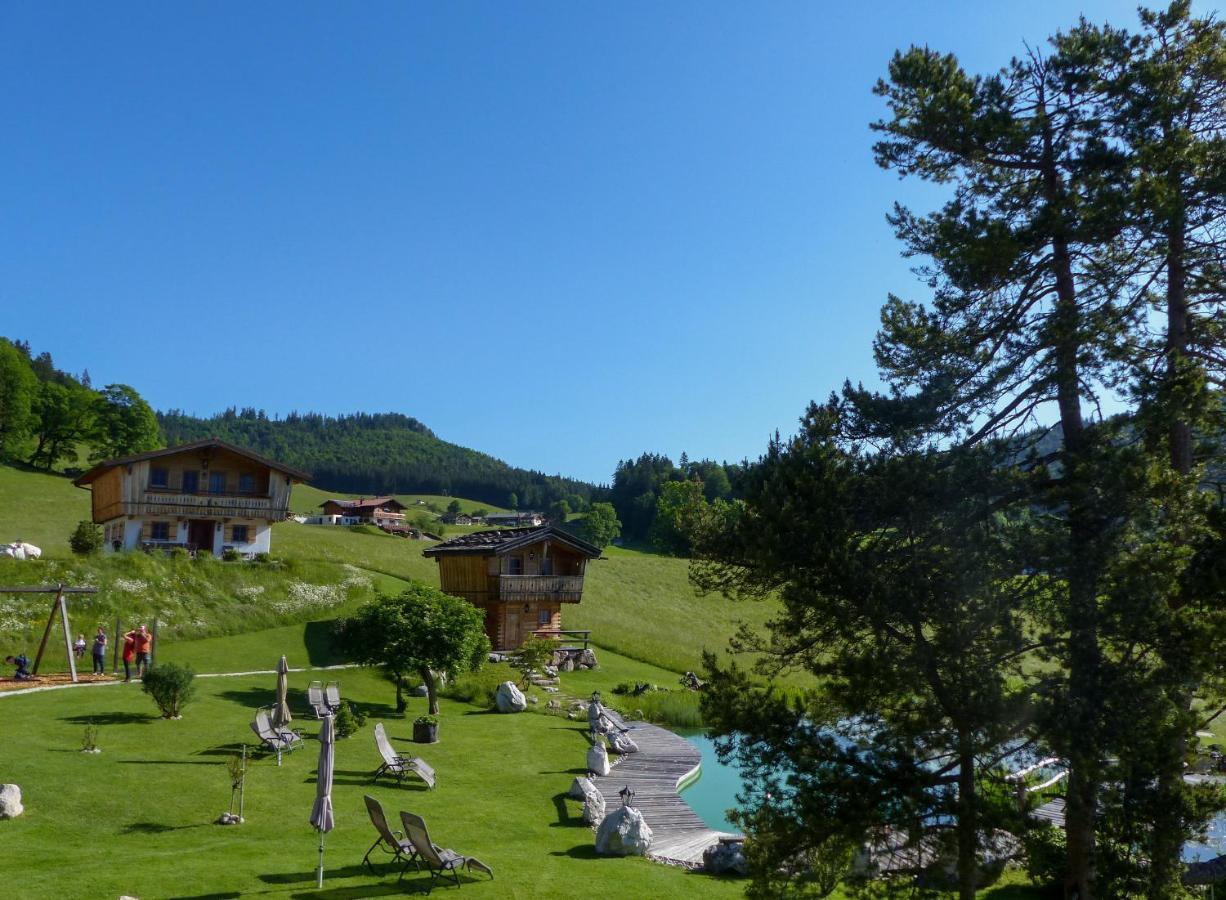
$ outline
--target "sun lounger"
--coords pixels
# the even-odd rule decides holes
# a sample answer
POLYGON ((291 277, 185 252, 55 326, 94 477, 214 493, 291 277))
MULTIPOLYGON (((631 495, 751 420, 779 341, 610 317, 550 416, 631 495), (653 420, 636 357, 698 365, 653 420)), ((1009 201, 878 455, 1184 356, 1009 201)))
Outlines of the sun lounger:
POLYGON ((432 877, 426 893, 429 893, 438 879, 448 873, 452 875, 458 887, 461 883, 457 874, 461 868, 471 872, 473 868, 486 873, 493 879, 493 873, 490 867, 476 858, 461 855, 452 850, 437 846, 432 842, 425 822, 421 817, 409 812, 400 813, 406 837, 417 854, 417 862, 426 866, 432 877))
POLYGON ((381 804, 371 796, 365 794, 364 799, 371 822, 379 836, 368 850, 362 862, 374 875, 374 866, 370 858, 372 853, 379 849, 392 856, 391 864, 403 860, 404 864, 401 873, 402 878, 410 862, 416 864, 417 853, 402 832, 390 830, 381 804))
POLYGON ((279 753, 283 751, 291 751, 301 744, 301 737, 293 733, 288 737, 273 730, 266 725, 261 725, 258 720, 250 723, 251 730, 258 736, 266 749, 279 753))
POLYGON ((417 775, 432 789, 437 781, 435 771, 420 758, 410 757, 403 757, 397 754, 391 745, 382 723, 377 723, 374 728, 376 744, 383 761, 372 777, 372 782, 382 775, 393 775, 399 783, 410 773, 417 775))
POLYGON ((308 689, 308 701, 317 719, 321 719, 330 714, 331 712, 325 698, 322 682, 314 681, 309 684, 308 689))
POLYGON ((303 740, 301 733, 287 728, 273 726, 267 709, 258 709, 256 715, 255 724, 259 726, 260 730, 273 734, 289 748, 299 743, 303 740))
POLYGON ((339 682, 330 682, 326 685, 324 694, 326 706, 333 712, 338 711, 341 705, 341 699, 339 686, 339 682))

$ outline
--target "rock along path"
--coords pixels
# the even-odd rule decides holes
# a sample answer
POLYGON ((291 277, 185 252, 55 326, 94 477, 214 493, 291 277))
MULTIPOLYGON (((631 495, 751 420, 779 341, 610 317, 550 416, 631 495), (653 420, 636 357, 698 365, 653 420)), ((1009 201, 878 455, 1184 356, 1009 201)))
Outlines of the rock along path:
POLYGON ((695 868, 702 867, 704 850, 721 838, 735 836, 709 828, 678 792, 678 785, 696 773, 701 765, 701 752, 682 737, 662 727, 642 722, 625 723, 614 717, 626 729, 639 748, 638 752, 621 757, 613 767, 610 775, 591 779, 605 797, 612 811, 620 801, 619 792, 628 785, 635 793, 633 805, 640 810, 654 834, 649 857, 661 862, 695 868))

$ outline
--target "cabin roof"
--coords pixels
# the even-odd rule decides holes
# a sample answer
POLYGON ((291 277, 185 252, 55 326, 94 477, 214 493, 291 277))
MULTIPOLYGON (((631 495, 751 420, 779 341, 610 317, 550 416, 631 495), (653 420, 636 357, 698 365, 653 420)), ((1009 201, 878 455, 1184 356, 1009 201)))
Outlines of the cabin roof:
POLYGON ((402 509, 406 508, 401 502, 390 496, 363 498, 356 500, 347 500, 331 498, 318 505, 323 508, 331 503, 346 509, 356 509, 375 508, 393 505, 402 509))
POLYGON ((199 441, 108 460, 99 463, 72 482, 77 486, 86 486, 110 469, 142 461, 203 449, 221 449, 247 458, 285 474, 295 481, 306 482, 312 477, 306 472, 264 457, 248 449, 214 438, 199 441))
POLYGON ((501 555, 546 539, 566 545, 593 559, 601 555, 600 549, 568 532, 549 525, 543 526, 495 530, 484 530, 458 536, 423 551, 423 556, 432 556, 452 554, 485 555, 501 555))

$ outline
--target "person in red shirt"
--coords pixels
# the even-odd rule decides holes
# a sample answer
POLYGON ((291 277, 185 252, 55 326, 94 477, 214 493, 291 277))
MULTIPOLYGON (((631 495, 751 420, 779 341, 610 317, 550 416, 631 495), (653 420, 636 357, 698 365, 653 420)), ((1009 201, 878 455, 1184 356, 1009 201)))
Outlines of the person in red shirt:
POLYGON ((134 647, 134 656, 138 677, 143 678, 147 674, 150 648, 151 644, 151 636, 146 626, 142 625, 137 629, 125 634, 125 662, 127 649, 126 640, 131 637, 134 647))
POLYGON ((135 631, 130 631, 124 635, 123 642, 122 657, 125 673, 125 682, 130 682, 131 678, 131 665, 135 656, 135 631))

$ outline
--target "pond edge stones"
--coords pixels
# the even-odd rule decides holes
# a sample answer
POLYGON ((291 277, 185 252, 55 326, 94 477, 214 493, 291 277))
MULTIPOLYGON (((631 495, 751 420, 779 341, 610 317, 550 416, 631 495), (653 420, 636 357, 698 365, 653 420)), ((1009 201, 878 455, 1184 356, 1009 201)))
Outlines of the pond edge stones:
POLYGON ((596 834, 595 849, 598 854, 624 856, 631 855, 646 856, 652 844, 653 834, 640 811, 632 806, 624 806, 606 816, 600 824, 596 834))

